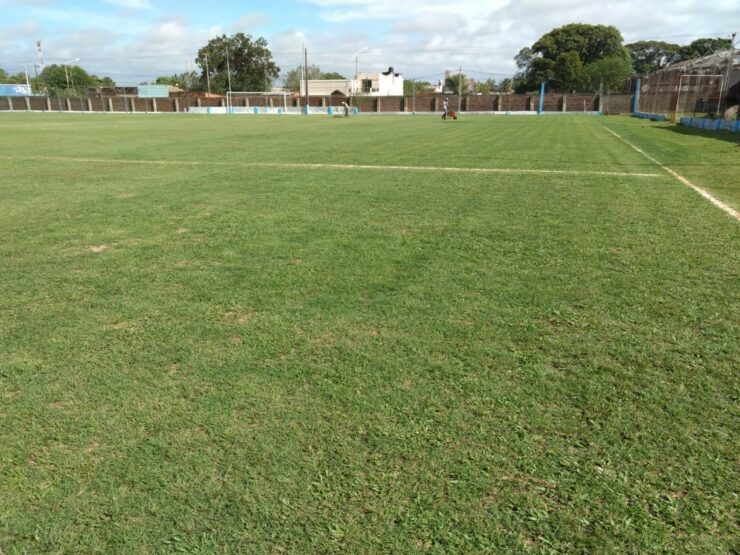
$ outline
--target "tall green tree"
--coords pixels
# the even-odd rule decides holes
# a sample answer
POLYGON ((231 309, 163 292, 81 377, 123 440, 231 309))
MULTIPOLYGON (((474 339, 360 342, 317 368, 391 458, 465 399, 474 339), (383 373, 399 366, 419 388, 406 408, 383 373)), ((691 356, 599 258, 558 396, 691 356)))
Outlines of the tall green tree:
POLYGON ((574 23, 552 30, 544 35, 530 47, 522 48, 515 58, 519 71, 516 76, 516 86, 518 91, 536 90, 540 82, 547 82, 551 88, 558 90, 569 90, 594 86, 590 75, 604 71, 606 65, 601 63, 601 69, 589 67, 594 63, 607 58, 613 61, 608 65, 612 72, 619 70, 619 75, 613 75, 614 80, 625 79, 631 74, 631 60, 629 52, 622 44, 623 40, 620 31, 613 26, 593 25, 574 23))
POLYGON ((464 88, 466 81, 466 76, 463 74, 453 73, 455 74, 451 74, 445 78, 444 90, 452 94, 459 94, 461 81, 464 88))
POLYGON ((47 89, 49 94, 61 96, 76 96, 84 93, 88 87, 97 86, 98 82, 80 66, 74 65, 66 65, 53 64, 44 67, 40 75, 41 80, 47 89))
POLYGON ((681 45, 659 41, 650 40, 646 41, 640 41, 626 45, 630 53, 633 68, 635 73, 639 75, 646 74, 655 71, 664 65, 676 62, 681 60, 681 45))
POLYGON ((266 40, 260 37, 255 40, 241 32, 231 36, 223 35, 210 40, 207 45, 201 48, 195 61, 201 69, 202 81, 206 82, 206 66, 208 70, 212 92, 221 93, 228 91, 229 71, 231 79, 231 87, 233 91, 267 91, 278 77, 280 69, 274 62, 266 40))
POLYGON ((628 59, 621 56, 610 56, 595 61, 588 65, 584 72, 585 74, 587 88, 594 91, 603 86, 604 92, 617 91, 624 91, 626 86, 626 81, 632 73, 631 59, 628 59))
POLYGON ((706 56, 718 51, 731 48, 731 39, 727 38, 700 38, 687 45, 680 48, 681 59, 686 60, 706 56))

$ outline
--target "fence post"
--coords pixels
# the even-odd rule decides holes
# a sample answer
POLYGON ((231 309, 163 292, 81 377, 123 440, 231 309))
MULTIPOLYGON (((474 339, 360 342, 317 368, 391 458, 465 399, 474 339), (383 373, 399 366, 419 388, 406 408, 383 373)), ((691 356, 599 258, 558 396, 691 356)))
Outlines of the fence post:
POLYGON ((633 114, 636 114, 639 110, 639 105, 640 87, 641 81, 638 77, 638 79, 636 79, 635 90, 633 102, 633 114))
POLYGON ((543 81, 540 86, 540 91, 538 107, 538 114, 540 114, 543 112, 544 98, 545 83, 543 81))

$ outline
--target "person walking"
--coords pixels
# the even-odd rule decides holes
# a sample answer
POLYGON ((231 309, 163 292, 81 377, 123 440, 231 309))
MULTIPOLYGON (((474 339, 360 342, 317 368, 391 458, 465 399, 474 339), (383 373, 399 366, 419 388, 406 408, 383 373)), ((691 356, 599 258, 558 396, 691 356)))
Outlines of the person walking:
POLYGON ((446 119, 448 114, 449 102, 448 98, 445 98, 443 102, 443 108, 442 119, 446 119))

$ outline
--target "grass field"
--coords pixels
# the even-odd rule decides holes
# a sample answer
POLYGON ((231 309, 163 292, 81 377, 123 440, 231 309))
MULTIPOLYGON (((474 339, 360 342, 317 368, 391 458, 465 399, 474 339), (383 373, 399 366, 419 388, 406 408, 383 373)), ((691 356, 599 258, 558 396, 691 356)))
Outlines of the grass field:
POLYGON ((740 224, 614 135, 609 129, 736 209, 740 208, 738 139, 622 117, 468 117, 444 122, 436 117, 307 117, 0 114, 0 553, 698 553, 731 553, 739 551, 740 224))

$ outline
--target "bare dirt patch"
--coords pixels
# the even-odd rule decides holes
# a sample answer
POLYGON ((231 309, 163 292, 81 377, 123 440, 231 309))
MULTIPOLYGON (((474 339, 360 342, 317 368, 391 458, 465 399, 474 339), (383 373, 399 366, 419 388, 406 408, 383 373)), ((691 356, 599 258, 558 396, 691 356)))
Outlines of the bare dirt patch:
POLYGON ((179 228, 174 232, 177 234, 183 234, 188 232, 189 230, 186 228, 179 228))
POLYGON ((94 253, 100 253, 108 249, 108 246, 103 244, 104 245, 99 245, 95 246, 95 245, 89 247, 89 250, 94 253))

